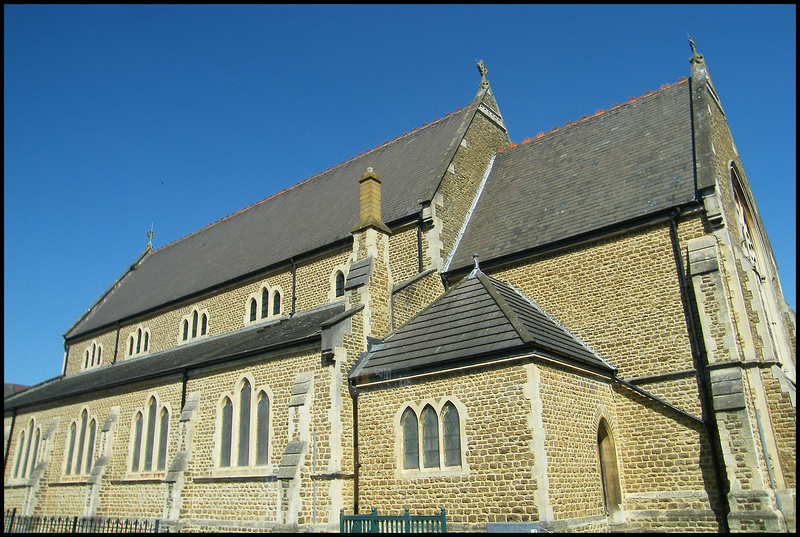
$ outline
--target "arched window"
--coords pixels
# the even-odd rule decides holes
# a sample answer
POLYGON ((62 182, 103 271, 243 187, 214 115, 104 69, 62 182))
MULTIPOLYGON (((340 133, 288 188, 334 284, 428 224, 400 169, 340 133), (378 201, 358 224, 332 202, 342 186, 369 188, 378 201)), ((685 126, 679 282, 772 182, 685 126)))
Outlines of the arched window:
POLYGON ((24 458, 22 454, 25 447, 25 431, 23 430, 20 434, 20 438, 18 446, 17 461, 15 467, 14 474, 14 478, 18 478, 22 459, 24 458))
POLYGON ((144 471, 150 471, 152 468, 155 432, 156 416, 156 411, 157 407, 155 398, 151 397, 149 405, 146 437, 144 465, 144 471))
POLYGON ((442 413, 443 437, 444 442, 445 466, 461 466, 461 452, 460 429, 459 417, 457 411, 452 403, 448 402, 443 408, 442 413))
POLYGON ((279 292, 275 291, 273 299, 273 315, 279 315, 281 310, 281 297, 279 292))
POLYGON ((149 343, 149 332, 146 331, 144 334, 144 344, 143 349, 145 352, 148 351, 149 343))
POLYGON ((84 473, 86 474, 90 473, 92 467, 96 433, 96 420, 91 420, 89 427, 89 432, 87 446, 87 453, 86 453, 84 473))
POLYGON ((28 442, 26 449, 24 449, 24 457, 22 467, 22 472, 21 477, 24 478, 27 476, 28 466, 31 447, 31 440, 33 437, 34 423, 31 419, 27 436, 28 442))
POLYGON ((418 422, 415 413, 408 407, 404 412, 401 422, 403 433, 403 440, 404 468, 409 469, 414 469, 419 468, 419 450, 418 427, 418 422))
POLYGON ((100 366, 101 360, 102 347, 98 346, 97 353, 97 359, 96 364, 100 366))
POLYGON ((192 321, 192 338, 196 338, 197 336, 198 320, 198 313, 196 310, 193 312, 192 321))
POLYGON ((245 380, 240 391, 239 412, 238 466, 249 466, 250 430, 250 411, 252 394, 249 382, 245 380))
POLYGON ((207 331, 208 318, 206 314, 202 314, 201 325, 201 336, 206 335, 207 331))
POLYGON ((129 356, 131 356, 133 355, 134 347, 134 340, 133 336, 131 336, 129 342, 129 356))
POLYGON ((183 339, 184 341, 188 340, 188 320, 184 320, 183 329, 183 339))
POLYGON ((85 357, 85 361, 84 368, 88 368, 89 366, 89 352, 87 349, 85 357))
POLYGON ((269 307, 269 291, 265 287, 262 291, 261 302, 262 302, 261 307, 261 319, 268 317, 269 307))
POLYGON ((229 467, 231 464, 231 450, 232 428, 232 420, 233 410, 231 400, 226 397, 223 403, 222 410, 222 415, 220 437, 221 442, 220 451, 220 467, 229 467))
POLYGON ((422 413, 423 443, 423 461, 426 468, 439 466, 439 436, 438 419, 435 412, 432 407, 426 406, 422 413))
POLYGON ((76 424, 72 423, 70 430, 70 437, 67 458, 65 473, 66 475, 70 475, 72 471, 72 464, 74 452, 75 443, 76 439, 76 424))
POLYGON ((78 445, 77 457, 77 461, 75 465, 75 474, 81 474, 84 453, 88 415, 85 410, 81 413, 80 423, 81 421, 78 445))
POLYGON ((96 345, 94 344, 92 346, 91 367, 95 365, 95 363, 96 345))
POLYGON ((40 435, 41 431, 37 427, 35 434, 33 442, 33 448, 31 452, 29 445, 29 450, 31 453, 30 465, 29 469, 29 473, 31 476, 35 467, 38 455, 38 451, 40 439, 40 435))
POLYGON ((257 302, 255 298, 250 299, 250 315, 249 320, 252 322, 256 320, 257 308, 257 302))
POLYGON ((598 426, 597 439, 603 497, 607 516, 611 517, 615 521, 620 519, 621 507, 621 489, 620 485, 615 447, 613 437, 605 419, 601 419, 598 426))
POLYGON ((134 427, 134 439, 132 460, 131 467, 131 471, 137 472, 139 469, 143 424, 143 417, 141 412, 137 412, 134 427))
POLYGON ((141 351, 142 330, 138 329, 137 334, 136 352, 138 355, 141 351))
POLYGON ((261 391, 258 396, 257 405, 257 421, 256 454, 256 465, 268 465, 268 451, 269 429, 269 400, 265 392, 261 391))
POLYGON ((342 271, 337 271, 335 282, 335 296, 338 297, 344 296, 345 277, 342 271))
POLYGON ((157 465, 157 470, 165 470, 168 434, 169 422, 169 414, 166 408, 163 408, 161 414, 159 436, 159 441, 157 465))

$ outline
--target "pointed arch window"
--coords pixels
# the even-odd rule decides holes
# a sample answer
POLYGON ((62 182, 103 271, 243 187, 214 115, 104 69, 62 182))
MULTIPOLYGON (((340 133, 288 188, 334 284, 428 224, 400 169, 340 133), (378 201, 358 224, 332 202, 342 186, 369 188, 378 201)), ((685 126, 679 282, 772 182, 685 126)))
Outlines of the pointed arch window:
POLYGON ((148 351, 149 343, 149 333, 147 330, 144 334, 144 344, 143 349, 146 353, 148 351))
POLYGON ((335 295, 338 299, 338 297, 344 296, 345 277, 342 271, 337 271, 335 282, 335 295))
POLYGON ((15 467, 14 474, 14 478, 17 478, 19 475, 20 468, 23 457, 22 453, 25 447, 26 431, 23 430, 20 434, 20 438, 18 446, 17 461, 15 467))
POLYGON ((455 402, 445 401, 440 410, 436 410, 432 404, 425 404, 418 418, 411 405, 406 407, 400 417, 398 437, 402 439, 402 445, 397 454, 403 458, 397 462, 405 470, 414 470, 418 472, 406 474, 410 476, 417 475, 437 475, 440 471, 442 475, 456 471, 468 470, 464 457, 465 439, 461 429, 461 416, 455 402))
POLYGON ((169 411, 166 405, 160 404, 155 396, 150 396, 145 407, 139 410, 135 415, 131 439, 131 472, 135 473, 142 472, 163 471, 166 466, 169 426, 169 411))
POLYGON ((460 427, 458 412, 453 404, 449 402, 443 407, 442 414, 442 423, 444 446, 445 461, 444 462, 446 466, 461 466, 461 450, 460 427))
POLYGON ((273 315, 279 315, 281 310, 281 297, 279 292, 275 291, 273 298, 273 315))
POLYGON ((70 428, 69 443, 65 472, 66 475, 70 475, 72 472, 72 466, 76 436, 76 424, 72 423, 70 428))
POLYGON ((198 322, 198 313, 196 310, 193 312, 192 319, 192 338, 196 338, 197 336, 198 322))
POLYGON ((438 419, 435 411, 430 406, 426 406, 422 413, 423 443, 423 460, 425 468, 439 467, 439 430, 438 419))
POLYGON ((404 458, 403 463, 405 469, 414 469, 419 468, 419 452, 418 423, 417 418, 412 409, 408 408, 404 411, 401 423, 403 432, 403 452, 404 458))
POLYGON ((231 450, 233 409, 232 404, 230 399, 226 397, 223 403, 221 421, 221 432, 220 466, 225 467, 230 467, 231 463, 231 450))
POLYGON ((218 467, 224 469, 230 468, 230 472, 237 474, 259 467, 268 466, 270 461, 270 447, 271 397, 268 388, 254 387, 252 379, 242 378, 233 393, 224 396, 220 402, 218 418, 218 467))
POLYGON ((166 462, 169 421, 169 411, 164 407, 161 412, 159 435, 159 441, 157 465, 156 469, 160 471, 165 470, 166 462))
POLYGON ((257 403, 257 427, 256 450, 256 465, 267 465, 268 461, 269 422, 269 412, 270 402, 265 392, 261 391, 258 396, 257 403))
POLYGON ((77 463, 76 461, 75 470, 76 474, 80 474, 84 457, 84 450, 85 444, 88 415, 86 411, 84 410, 81 415, 80 422, 80 430, 78 444, 78 450, 76 456, 77 463))
POLYGON ((40 442, 41 430, 37 428, 35 433, 33 445, 33 449, 31 453, 30 469, 29 474, 32 475, 37 461, 39 445, 40 442))
POLYGON ((65 470, 65 475, 74 475, 78 476, 88 474, 92 468, 96 436, 97 420, 89 416, 88 412, 85 408, 81 413, 79 419, 71 424, 69 436, 69 440, 65 470))
POLYGON ((155 435, 156 413, 156 403, 155 398, 151 397, 148 412, 148 416, 145 448, 144 471, 150 471, 152 468, 152 462, 154 445, 153 447, 155 435))
POLYGON ((131 471, 136 472, 139 468, 141 449, 141 445, 143 425, 143 416, 141 412, 137 412, 135 419, 134 428, 133 453, 132 454, 131 471))
POLYGON ((188 325, 188 320, 184 320, 183 327, 183 339, 184 341, 188 340, 188 329, 189 323, 188 325))
POLYGON ((267 317, 269 312, 269 292, 267 288, 262 289, 261 302, 261 317, 262 319, 267 317))
POLYGON ((207 315, 205 313, 202 315, 201 324, 201 333, 200 331, 201 336, 202 336, 206 335, 207 331, 208 319, 207 315))
POLYGON ((251 400, 252 396, 250 383, 245 379, 240 390, 239 411, 239 427, 238 450, 238 466, 249 466, 250 437, 250 414, 251 400))
POLYGON ((23 462, 22 466, 21 477, 24 478, 27 476, 28 467, 30 452, 31 445, 31 441, 33 437, 34 423, 31 419, 27 436, 28 440, 27 449, 25 449, 21 452, 21 456, 24 452, 23 458, 23 462))

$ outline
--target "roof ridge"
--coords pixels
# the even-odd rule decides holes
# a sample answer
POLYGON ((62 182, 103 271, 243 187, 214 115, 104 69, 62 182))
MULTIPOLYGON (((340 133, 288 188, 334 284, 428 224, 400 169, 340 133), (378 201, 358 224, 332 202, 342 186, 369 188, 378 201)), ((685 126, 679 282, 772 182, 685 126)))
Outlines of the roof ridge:
POLYGON ((469 104, 445 115, 435 119, 394 138, 377 145, 373 148, 362 152, 354 156, 349 159, 318 173, 252 204, 217 220, 193 232, 172 241, 158 248, 151 251, 150 254, 158 252, 211 227, 219 223, 227 220, 248 210, 264 203, 274 198, 342 166, 387 146, 397 141, 420 131, 435 124, 458 114, 469 108, 469 104))
POLYGON ((506 151, 539 139, 547 135, 561 130, 567 127, 604 114, 617 109, 625 105, 631 104, 647 97, 684 83, 688 81, 688 78, 684 76, 674 83, 668 83, 663 85, 657 90, 648 90, 638 97, 632 96, 624 104, 616 103, 607 109, 597 109, 593 115, 585 114, 575 121, 569 121, 563 125, 553 127, 547 132, 540 132, 534 137, 527 137, 517 144, 513 142, 506 146, 498 149, 497 154, 506 151))

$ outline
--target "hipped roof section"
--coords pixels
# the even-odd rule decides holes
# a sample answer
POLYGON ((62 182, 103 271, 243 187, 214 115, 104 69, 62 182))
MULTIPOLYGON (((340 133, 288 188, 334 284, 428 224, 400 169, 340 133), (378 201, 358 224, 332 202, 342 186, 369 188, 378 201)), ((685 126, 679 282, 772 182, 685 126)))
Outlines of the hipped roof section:
POLYGON ((85 313, 64 335, 69 339, 158 308, 181 299, 290 261, 306 254, 347 239, 359 216, 359 179, 370 166, 382 181, 382 219, 389 225, 420 213, 420 202, 431 200, 487 90, 482 89, 468 106, 364 153, 153 252, 135 269, 126 274, 85 313))
POLYGON ((448 272, 463 270, 471 265, 473 252, 480 252, 483 263, 576 237, 630 221, 695 200, 690 87, 686 78, 678 82, 593 115, 552 130, 498 152, 483 190, 447 268, 448 272))
POLYGON ((349 374, 356 384, 393 380, 418 373, 435 371, 493 359, 532 353, 540 353, 609 374, 615 371, 613 367, 569 332, 537 305, 516 289, 476 270, 464 279, 362 358, 349 374))

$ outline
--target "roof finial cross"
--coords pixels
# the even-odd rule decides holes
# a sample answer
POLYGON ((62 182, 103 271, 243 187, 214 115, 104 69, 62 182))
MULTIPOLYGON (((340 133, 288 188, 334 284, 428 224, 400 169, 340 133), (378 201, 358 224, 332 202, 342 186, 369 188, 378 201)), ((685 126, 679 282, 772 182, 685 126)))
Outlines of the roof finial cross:
POLYGON ((148 243, 147 247, 152 248, 152 240, 154 236, 153 226, 151 222, 151 227, 149 231, 148 229, 147 235, 148 239, 148 243))
POLYGON ((489 83, 486 78, 486 74, 489 72, 484 63, 482 59, 477 62, 477 66, 482 78, 480 85, 481 89, 489 86, 489 83))
POLYGON ((690 63, 700 63, 703 59, 703 55, 697 53, 696 46, 691 36, 688 37, 690 45, 692 51, 692 55, 690 58, 690 63))

